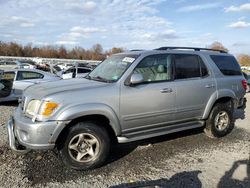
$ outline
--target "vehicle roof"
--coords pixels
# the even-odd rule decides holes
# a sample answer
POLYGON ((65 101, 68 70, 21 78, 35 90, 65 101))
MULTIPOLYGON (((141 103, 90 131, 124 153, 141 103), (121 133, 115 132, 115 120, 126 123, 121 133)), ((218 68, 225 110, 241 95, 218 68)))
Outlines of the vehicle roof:
POLYGON ((36 69, 20 68, 22 69, 6 69, 2 71, 6 72, 10 72, 23 71, 28 71, 35 72, 50 76, 57 76, 51 73, 36 69))

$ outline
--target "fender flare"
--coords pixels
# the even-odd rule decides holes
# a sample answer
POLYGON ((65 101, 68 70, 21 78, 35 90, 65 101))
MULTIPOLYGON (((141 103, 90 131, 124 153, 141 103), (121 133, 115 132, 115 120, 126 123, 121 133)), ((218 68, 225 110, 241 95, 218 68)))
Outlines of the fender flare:
POLYGON ((102 115, 109 119, 110 125, 112 128, 116 136, 120 135, 121 133, 121 128, 119 120, 116 114, 113 109, 109 106, 105 104, 99 103, 92 103, 88 104, 80 104, 66 108, 65 107, 61 113, 59 112, 56 118, 57 122, 63 121, 68 123, 66 123, 57 127, 53 134, 53 139, 51 140, 56 140, 59 135, 61 132, 67 125, 69 123, 73 120, 82 117, 90 115, 102 115))
POLYGON ((202 119, 207 119, 213 107, 217 100, 218 100, 225 97, 229 97, 233 99, 234 100, 236 100, 236 96, 234 92, 232 90, 226 89, 222 89, 220 90, 219 90, 213 93, 208 101, 203 114, 202 119))

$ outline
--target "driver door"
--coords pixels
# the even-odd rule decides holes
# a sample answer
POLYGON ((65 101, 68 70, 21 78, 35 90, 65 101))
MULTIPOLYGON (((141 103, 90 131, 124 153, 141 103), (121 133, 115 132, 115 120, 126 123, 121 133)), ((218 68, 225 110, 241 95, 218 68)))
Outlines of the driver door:
POLYGON ((143 59, 132 72, 136 73, 140 73, 144 78, 143 83, 137 85, 131 86, 125 86, 123 83, 121 87, 120 108, 120 116, 122 127, 122 131, 124 134, 132 132, 138 132, 164 126, 170 122, 173 122, 175 118, 175 102, 176 90, 174 82, 172 80, 172 68, 171 55, 165 54, 159 54, 157 55, 149 56, 143 59))

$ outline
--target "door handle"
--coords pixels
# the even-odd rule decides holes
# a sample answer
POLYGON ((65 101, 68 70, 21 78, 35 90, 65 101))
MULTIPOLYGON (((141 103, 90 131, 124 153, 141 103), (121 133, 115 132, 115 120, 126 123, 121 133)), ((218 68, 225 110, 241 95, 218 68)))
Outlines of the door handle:
POLYGON ((170 88, 163 88, 165 89, 161 89, 160 92, 163 93, 170 93, 174 91, 170 88))
POLYGON ((213 84, 208 84, 204 86, 207 88, 214 88, 216 86, 213 84))

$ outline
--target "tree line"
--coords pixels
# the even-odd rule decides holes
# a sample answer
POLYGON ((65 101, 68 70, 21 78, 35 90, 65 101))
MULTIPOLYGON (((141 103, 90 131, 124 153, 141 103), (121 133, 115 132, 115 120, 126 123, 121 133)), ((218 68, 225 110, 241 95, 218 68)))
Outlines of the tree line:
POLYGON ((98 44, 93 45, 91 49, 85 49, 81 47, 75 47, 71 49, 67 49, 63 46, 49 46, 51 45, 38 47, 39 46, 34 46, 31 44, 24 45, 24 46, 17 43, 13 42, 8 43, 0 41, 0 56, 10 56, 31 57, 52 58, 74 59, 87 60, 103 60, 108 56, 117 53, 123 52, 124 50, 123 48, 115 47, 109 50, 104 51, 102 45, 98 44))
MULTIPOLYGON (((50 46, 52 45, 37 47, 39 46, 34 46, 31 44, 24 45, 24 46, 17 43, 13 42, 8 43, 0 41, 0 56, 10 56, 31 57, 54 58, 72 59, 89 60, 104 60, 106 57, 116 53, 119 53, 125 51, 123 48, 115 47, 109 50, 104 51, 103 47, 99 44, 97 44, 93 45, 91 49, 85 49, 81 47, 75 47, 71 49, 67 49, 63 46, 50 46)), ((250 66, 250 56, 246 54, 241 54, 237 56, 238 63, 242 66, 250 66)), ((215 42, 210 45, 206 47, 219 50, 223 50, 227 52, 229 51, 224 45, 219 42, 215 42)))

